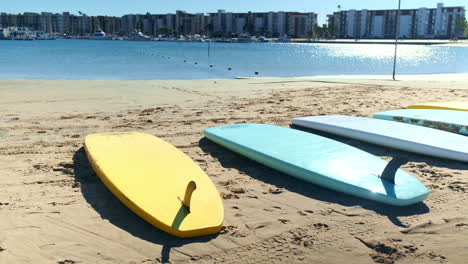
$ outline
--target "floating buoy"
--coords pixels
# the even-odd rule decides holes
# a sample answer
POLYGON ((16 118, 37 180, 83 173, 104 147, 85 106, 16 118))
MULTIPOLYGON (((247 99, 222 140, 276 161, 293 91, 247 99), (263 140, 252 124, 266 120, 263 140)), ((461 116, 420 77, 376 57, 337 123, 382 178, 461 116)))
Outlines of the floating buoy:
POLYGON ((193 63, 196 64, 198 64, 198 62, 193 63))
POLYGON ((210 67, 213 67, 213 65, 210 65, 210 67))
POLYGON ((233 69, 231 68, 230 66, 228 69, 229 71, 233 69))
POLYGON ((259 72, 255 72, 255 75, 259 75, 259 72))
POLYGON ((185 59, 184 62, 187 62, 185 59))

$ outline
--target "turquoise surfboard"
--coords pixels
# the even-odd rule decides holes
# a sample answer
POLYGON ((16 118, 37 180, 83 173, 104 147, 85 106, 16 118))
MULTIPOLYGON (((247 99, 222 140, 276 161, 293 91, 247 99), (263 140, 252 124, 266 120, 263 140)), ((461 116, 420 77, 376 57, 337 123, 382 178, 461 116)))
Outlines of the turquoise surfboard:
POLYGON ((405 109, 401 110, 397 110, 378 113, 374 114, 373 118, 400 122, 433 128, 463 135, 468 135, 468 112, 463 111, 447 110, 425 109, 405 109))
POLYGON ((223 126, 207 128, 204 132, 205 136, 212 141, 255 161, 294 177, 340 192, 396 206, 404 206, 420 202, 427 198, 429 193, 428 189, 415 178, 399 168, 398 162, 393 166, 380 158, 346 144, 323 137, 298 130, 269 125, 257 124, 233 124, 223 126))

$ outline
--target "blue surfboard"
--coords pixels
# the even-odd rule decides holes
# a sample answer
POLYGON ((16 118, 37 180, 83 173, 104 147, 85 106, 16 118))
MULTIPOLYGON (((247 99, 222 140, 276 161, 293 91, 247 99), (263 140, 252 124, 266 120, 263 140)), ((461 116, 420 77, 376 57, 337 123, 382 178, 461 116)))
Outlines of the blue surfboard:
POLYGON ((397 110, 378 113, 375 113, 373 117, 379 119, 402 122, 405 123, 433 128, 463 135, 468 135, 468 112, 463 111, 447 110, 425 109, 403 109, 401 110, 397 110))
POLYGON ((381 159, 368 153, 348 145, 327 138, 297 130, 270 125, 256 124, 233 124, 223 126, 208 128, 204 131, 205 136, 214 142, 257 162, 302 180, 316 184, 329 189, 388 204, 399 206, 404 206, 420 202, 427 198, 429 193, 428 189, 415 178, 399 168, 398 162, 392 165, 381 159))

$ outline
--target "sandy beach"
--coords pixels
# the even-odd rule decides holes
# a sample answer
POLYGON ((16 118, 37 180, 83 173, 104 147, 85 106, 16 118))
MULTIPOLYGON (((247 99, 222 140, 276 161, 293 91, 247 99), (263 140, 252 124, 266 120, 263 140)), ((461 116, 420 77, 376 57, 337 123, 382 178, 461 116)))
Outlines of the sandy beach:
POLYGON ((70 264, 77 263, 305 263, 466 263, 468 253, 468 164, 413 154, 328 135, 323 135, 352 145, 388 160, 395 156, 409 157, 410 162, 402 167, 430 189, 432 195, 423 203, 403 208, 393 207, 335 192, 298 180, 248 160, 203 138, 203 129, 212 126, 245 122, 263 123, 289 127, 292 117, 336 114, 369 117, 376 112, 403 108, 411 104, 429 101, 468 100, 468 74, 452 76, 405 76, 396 81, 370 76, 332 78, 326 77, 304 78, 263 78, 259 79, 154 81, 48 80, 0 79, 0 263, 70 264), (201 166, 214 183, 223 198, 225 213, 224 231, 217 235, 192 239, 178 239, 160 231, 142 220, 123 205, 111 194, 91 169, 83 149, 83 139, 87 134, 110 131, 140 131, 160 137, 179 148, 201 166))

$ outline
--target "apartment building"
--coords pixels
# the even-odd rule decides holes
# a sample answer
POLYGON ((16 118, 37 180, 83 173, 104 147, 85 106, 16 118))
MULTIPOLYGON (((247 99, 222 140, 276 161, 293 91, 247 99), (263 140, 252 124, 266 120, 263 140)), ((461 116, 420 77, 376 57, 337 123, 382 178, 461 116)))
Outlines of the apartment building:
POLYGON ((28 12, 23 14, 13 15, 4 13, 0 13, 0 28, 13 27, 27 27, 33 30, 38 30, 48 33, 55 33, 75 35, 86 35, 101 29, 110 35, 127 35, 135 31, 140 31, 147 35, 170 34, 201 34, 208 35, 212 34, 229 37, 235 35, 249 34, 254 35, 262 35, 270 37, 280 37, 287 35, 294 37, 308 37, 317 23, 317 15, 313 13, 285 12, 262 12, 234 13, 219 9, 216 13, 202 14, 204 13, 192 14, 178 9, 175 14, 129 14, 122 17, 100 16, 75 15, 65 12, 60 14, 47 12, 37 13, 28 12))
MULTIPOLYGON (((465 8, 460 6, 454 7, 444 7, 442 3, 438 3, 436 8, 402 9, 398 15, 399 19, 398 34, 400 38, 406 38, 410 39, 421 38, 454 38, 461 37, 464 32, 456 31, 456 21, 460 19, 465 19, 465 8)), ((397 22, 397 10, 352 10, 336 12, 328 16, 328 26, 335 29, 336 38, 393 38, 396 36, 397 22)))
POLYGON ((281 37, 287 34, 292 37, 307 37, 312 34, 314 28, 317 24, 317 14, 313 13, 285 12, 258 12, 254 13, 250 12, 246 13, 235 13, 227 12, 219 9, 217 13, 210 13, 208 14, 213 24, 213 31, 224 36, 229 36, 233 34, 237 34, 264 35, 268 37, 281 37))

